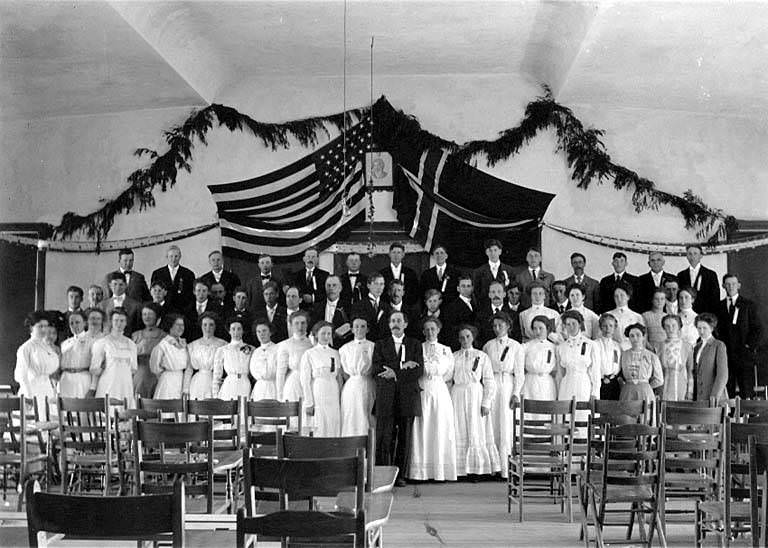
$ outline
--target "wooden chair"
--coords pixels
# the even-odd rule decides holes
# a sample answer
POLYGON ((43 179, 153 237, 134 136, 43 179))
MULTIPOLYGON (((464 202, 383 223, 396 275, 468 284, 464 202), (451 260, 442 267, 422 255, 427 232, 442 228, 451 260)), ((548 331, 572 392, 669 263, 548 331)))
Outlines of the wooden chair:
POLYGON ((755 436, 749 436, 748 441, 749 457, 750 491, 751 522, 753 526, 752 543, 753 547, 761 546, 764 548, 768 546, 768 443, 758 443, 755 436))
MULTIPOLYGON (((604 547, 603 530, 607 515, 613 513, 626 514, 626 504, 631 505, 631 513, 636 514, 641 543, 649 548, 652 544, 654 533, 658 532, 660 544, 665 547, 666 543, 665 535, 661 524, 659 499, 664 478, 664 443, 663 426, 657 427, 640 424, 624 424, 615 426, 607 424, 602 453, 603 462, 600 483, 587 483, 588 511, 592 513, 597 547, 604 547), (650 515, 650 528, 647 535, 645 529, 645 515, 650 515), (621 508, 613 508, 617 503, 621 508)), ((624 541, 612 542, 610 544, 638 544, 628 539, 624 541)), ((585 534, 585 543, 589 545, 589 538, 585 534)), ((584 519, 589 522, 589 515, 584 519)))
POLYGON ((214 452, 212 423, 207 421, 180 423, 157 423, 133 420, 134 429, 135 495, 146 493, 153 494, 169 492, 172 488, 172 481, 179 477, 184 477, 187 495, 204 495, 206 499, 206 513, 213 513, 213 478, 214 452))
POLYGON ((666 523, 668 515, 684 515, 686 524, 694 515, 696 501, 717 500, 721 491, 724 453, 726 448, 724 435, 727 412, 725 407, 690 407, 669 405, 669 402, 661 402, 661 422, 665 427, 665 471, 660 500, 662 525, 666 533, 666 523), (671 499, 689 501, 695 505, 691 508, 666 508, 666 501, 671 499))
POLYGON ((568 519, 572 521, 572 494, 571 484, 572 462, 572 441, 574 426, 576 404, 575 399, 564 401, 529 400, 513 398, 512 407, 515 417, 515 434, 509 459, 508 492, 507 500, 509 514, 513 502, 517 504, 519 520, 524 521, 524 497, 545 498, 553 498, 561 504, 561 512, 566 506, 568 519), (545 484, 533 482, 544 478, 545 484), (554 481, 554 494, 552 486, 554 481))
POLYGON ((753 419, 760 416, 768 416, 768 400, 746 399, 741 399, 738 395, 735 399, 734 421, 741 423, 746 423, 753 422, 753 419))
POLYGON ((214 476, 224 476, 226 480, 225 493, 225 505, 230 513, 234 512, 237 507, 239 486, 242 478, 243 453, 241 447, 241 441, 240 400, 205 399, 207 400, 188 400, 187 405, 188 420, 207 420, 213 424, 214 461, 214 476))
POLYGON ((363 450, 366 461, 366 492, 382 492, 391 491, 397 476, 398 468, 394 466, 375 466, 375 432, 374 428, 369 428, 367 436, 328 437, 302 436, 296 433, 284 433, 278 428, 278 456, 282 458, 311 458, 352 457, 356 455, 359 450, 363 450))
POLYGON ((187 406, 187 396, 183 394, 182 398, 176 399, 154 399, 137 397, 137 408, 142 410, 157 411, 161 412, 162 420, 177 422, 186 422, 187 406))
POLYGON ((30 400, 23 396, 15 397, 0 397, 0 468, 2 468, 3 490, 3 502, 7 501, 7 492, 11 477, 15 479, 14 486, 19 492, 17 503, 17 511, 21 511, 24 499, 23 484, 32 476, 44 477, 48 486, 48 472, 46 447, 40 430, 34 427, 34 421, 30 424, 26 410, 31 407, 36 414, 37 405, 34 397, 30 400))
POLYGON ((120 479, 120 495, 125 496, 134 492, 133 482, 135 474, 135 461, 133 455, 133 420, 146 420, 158 422, 162 419, 159 411, 154 411, 135 409, 114 409, 114 426, 116 439, 115 448, 117 454, 119 481, 120 479))
POLYGON ((112 485, 113 472, 118 470, 117 454, 114 450, 115 439, 108 398, 68 398, 58 397, 60 460, 60 467, 62 476, 61 491, 64 494, 89 490, 94 481, 100 482, 103 496, 109 495, 112 485))
POLYGON ((697 502, 695 520, 695 538, 696 546, 700 546, 707 534, 711 533, 718 536, 727 546, 735 535, 752 531, 752 511, 749 500, 751 495, 749 487, 750 475, 748 446, 749 438, 753 437, 757 444, 768 444, 768 424, 763 423, 753 424, 743 424, 727 420, 725 432, 725 445, 723 471, 723 492, 717 500, 697 502))
POLYGON ((39 533, 51 533, 64 535, 66 539, 73 539, 99 541, 104 540, 136 540, 140 548, 144 541, 171 541, 173 548, 181 548, 185 545, 184 536, 184 484, 176 480, 171 494, 144 496, 99 497, 65 495, 40 492, 36 482, 29 481, 26 486, 27 500, 26 510, 29 546, 35 548, 39 546, 39 533))
POLYGON ((246 426, 245 435, 246 439, 245 446, 252 449, 253 455, 277 455, 277 449, 276 428, 282 428, 287 431, 301 432, 302 424, 302 401, 294 402, 282 402, 275 400, 260 400, 258 401, 247 401, 245 407, 245 414, 246 426), (296 427, 292 428, 292 418, 296 427))
POLYGON ((254 534, 258 536, 282 539, 283 544, 310 543, 314 540, 314 545, 330 543, 335 546, 345 544, 361 548, 366 545, 364 488, 365 482, 364 459, 361 450, 355 458, 287 459, 264 457, 250 457, 246 464, 246 488, 250 491, 256 488, 265 488, 278 491, 280 500, 280 510, 260 517, 246 517, 246 509, 242 508, 238 511, 237 526, 237 547, 246 547, 245 536, 254 534), (354 490, 354 508, 327 512, 310 510, 306 511, 288 510, 288 495, 299 498, 332 497, 349 490, 354 490))

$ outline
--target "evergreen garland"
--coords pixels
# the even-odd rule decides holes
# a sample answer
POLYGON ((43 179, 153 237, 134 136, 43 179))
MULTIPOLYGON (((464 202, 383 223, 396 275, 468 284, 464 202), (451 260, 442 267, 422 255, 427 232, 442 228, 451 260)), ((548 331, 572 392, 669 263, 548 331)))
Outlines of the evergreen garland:
POLYGON ((162 154, 148 148, 140 148, 135 151, 137 157, 148 156, 152 161, 149 166, 135 171, 128 177, 129 187, 97 211, 83 216, 68 211, 54 230, 54 238, 67 238, 81 231, 99 243, 111 229, 116 215, 129 212, 137 206, 140 211, 155 205, 153 191, 158 187, 164 192, 173 187, 180 169, 190 172, 194 139, 207 146, 206 136, 216 123, 232 131, 248 131, 271 149, 289 148, 291 137, 305 147, 316 146, 320 134, 329 137, 328 124, 340 131, 371 111, 374 123, 374 139, 377 149, 390 152, 396 157, 399 150, 420 151, 435 147, 447 149, 466 162, 483 153, 491 166, 513 156, 541 131, 551 128, 555 131, 559 150, 564 152, 574 180, 579 188, 587 189, 594 180, 599 184, 612 180, 616 190, 632 190, 632 202, 637 213, 647 209, 657 210, 660 205, 669 205, 681 211, 687 229, 695 229, 699 237, 711 236, 710 241, 717 240, 735 225, 735 220, 718 209, 711 208, 689 189, 681 197, 656 189, 654 182, 639 176, 636 172, 612 162, 601 139, 604 131, 585 127, 570 109, 555 102, 549 87, 544 86, 544 95, 527 104, 524 117, 518 126, 503 131, 496 140, 475 140, 462 145, 444 139, 423 129, 415 117, 394 109, 383 95, 370 107, 354 109, 328 116, 315 117, 283 123, 261 123, 230 107, 214 104, 193 113, 184 123, 163 133, 169 149, 162 154))

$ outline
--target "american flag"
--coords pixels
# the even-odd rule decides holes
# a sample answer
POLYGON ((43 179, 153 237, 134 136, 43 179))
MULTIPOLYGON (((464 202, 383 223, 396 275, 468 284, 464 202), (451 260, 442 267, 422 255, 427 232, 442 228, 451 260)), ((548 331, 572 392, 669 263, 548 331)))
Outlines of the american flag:
POLYGON ((370 117, 365 117, 340 136, 309 155, 283 168, 252 179, 231 183, 209 185, 208 188, 217 204, 223 247, 244 254, 268 253, 274 256, 286 257, 301 254, 308 246, 320 246, 324 242, 334 240, 339 232, 364 213, 367 203, 363 164, 366 152, 370 149, 371 135, 370 117))

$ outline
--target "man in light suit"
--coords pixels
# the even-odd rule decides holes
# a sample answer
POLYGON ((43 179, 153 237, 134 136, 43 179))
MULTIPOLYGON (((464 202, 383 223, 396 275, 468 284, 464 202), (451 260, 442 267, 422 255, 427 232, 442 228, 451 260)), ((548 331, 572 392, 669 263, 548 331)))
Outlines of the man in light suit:
POLYGON ((577 284, 582 286, 584 290, 584 306, 597 313, 600 306, 599 297, 599 281, 585 274, 586 258, 583 254, 576 252, 571 254, 570 261, 574 274, 564 280, 569 288, 573 284, 577 284))
POLYGON ((326 299, 315 303, 310 316, 312 325, 320 321, 324 320, 331 323, 333 327, 333 348, 338 349, 345 343, 352 339, 351 320, 341 301, 341 281, 339 277, 331 275, 326 279, 325 286, 326 299))
POLYGON ((736 395, 736 386, 739 386, 739 395, 743 398, 751 398, 754 394, 754 367, 757 348, 761 338, 761 326, 755 304, 739 294, 741 284, 736 274, 726 273, 723 278, 723 287, 726 292, 726 298, 720 301, 717 315, 718 319, 718 330, 719 339, 726 345, 728 360, 728 395, 732 397, 736 395))
POLYGON ((423 299, 426 292, 430 289, 434 289, 439 290, 442 294, 442 302, 444 306, 453 301, 458 297, 458 278, 461 273, 459 269, 447 263, 448 255, 447 249, 443 244, 438 244, 433 248, 432 255, 435 265, 423 272, 420 279, 420 298, 423 299))
MULTIPOLYGON (((121 307, 126 310, 127 316, 127 324, 123 334, 129 338, 135 330, 140 329, 141 323, 141 303, 131 298, 125 293, 126 289, 125 275, 121 272, 114 272, 110 274, 109 285, 112 292, 112 297, 101 302, 101 306, 109 323, 109 316, 114 308, 121 307)), ((104 331, 109 331, 108 323, 104 331)))
MULTIPOLYGON (((601 311, 594 311, 600 313, 607 312, 615 308, 614 293, 615 287, 625 284, 630 286, 633 296, 636 289, 637 281, 636 276, 626 272, 627 262, 627 257, 625 253, 621 252, 613 253, 612 262, 614 273, 604 277, 600 280, 599 297, 601 311)), ((638 310, 634 300, 630 300, 629 308, 636 312, 640 313, 644 311, 638 310)))
POLYGON ((258 260, 259 273, 248 281, 246 288, 249 300, 248 308, 253 312, 264 306, 263 292, 265 285, 269 282, 276 282, 279 290, 278 299, 282 293, 282 286, 281 281, 276 275, 273 269, 272 257, 268 254, 260 254, 258 260))
POLYGON ((342 286, 341 295, 342 304, 348 312, 353 305, 361 300, 365 297, 367 290, 367 277, 360 272, 361 262, 361 256, 357 253, 353 252, 348 255, 346 261, 347 271, 340 276, 342 286))
POLYGON ((634 299, 640 313, 651 310, 653 297, 654 292, 660 289, 664 291, 666 282, 676 279, 676 276, 663 270, 665 262, 664 256, 659 252, 650 252, 648 262, 650 271, 638 277, 635 289, 636 291, 634 299))
POLYGON ((697 295, 692 308, 698 313, 708 312, 717 313, 720 300, 720 292, 717 275, 713 270, 707 268, 700 262, 703 255, 703 247, 697 244, 686 245, 686 256, 690 266, 686 269, 679 272, 677 275, 681 289, 685 287, 692 287, 697 290, 697 295))
POLYGON ((405 316, 402 312, 394 311, 389 314, 388 325, 391 333, 375 343, 372 359, 372 374, 376 382, 376 394, 374 412, 376 419, 376 462, 385 465, 395 465, 399 467, 398 486, 404 486, 408 471, 414 418, 421 415, 421 390, 419 386, 419 380, 424 371, 424 361, 421 343, 418 340, 404 336, 408 324, 405 316))
POLYGON ((208 254, 208 259, 211 270, 200 277, 211 289, 214 284, 221 284, 224 288, 226 292, 223 299, 221 299, 222 304, 227 303, 233 299, 233 290, 240 286, 240 279, 234 272, 224 269, 224 261, 222 252, 215 250, 208 254))
POLYGON ((180 265, 181 255, 181 249, 177 246, 173 245, 168 248, 166 255, 167 261, 167 265, 157 269, 152 273, 151 282, 162 281, 165 285, 168 291, 167 298, 173 308, 184 311, 195 300, 194 291, 195 274, 189 269, 180 265))
POLYGON ((515 280, 522 287, 521 300, 522 308, 528 308, 531 304, 530 297, 527 290, 534 281, 537 281, 544 285, 549 294, 552 284, 555 280, 553 274, 545 271, 541 267, 541 262, 542 258, 541 254, 537 249, 531 248, 526 255, 527 268, 517 273, 515 280))
POLYGON ((488 292, 491 282, 496 281, 500 282, 505 289, 515 281, 513 272, 511 267, 501 262, 500 258, 503 249, 500 241, 496 239, 488 239, 484 244, 486 254, 488 258, 488 262, 475 269, 472 274, 472 279, 474 291, 478 298, 480 307, 489 304, 488 292))
MULTIPOLYGON (((118 253, 118 270, 113 272, 120 272, 124 274, 126 281, 126 294, 134 300, 142 303, 151 300, 151 297, 147 283, 143 274, 133 270, 134 258, 134 252, 128 248, 123 248, 118 253)), ((109 297, 113 296, 109 285, 109 278, 112 273, 112 271, 105 276, 105 294, 109 297)))
POLYGON ((403 244, 396 242, 390 245, 389 250, 390 264, 380 271, 384 278, 386 286, 389 287, 392 280, 398 280, 403 284, 404 292, 404 301, 410 308, 418 304, 420 300, 419 289, 419 283, 417 275, 413 270, 403 264, 403 260, 405 256, 405 248, 403 244))

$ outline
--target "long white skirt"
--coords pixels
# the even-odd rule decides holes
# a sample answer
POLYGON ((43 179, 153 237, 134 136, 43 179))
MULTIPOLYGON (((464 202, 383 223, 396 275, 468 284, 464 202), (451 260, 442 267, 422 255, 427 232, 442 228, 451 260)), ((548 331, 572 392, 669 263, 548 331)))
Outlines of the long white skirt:
POLYGON ((250 399, 254 401, 265 400, 274 400, 277 396, 276 384, 274 379, 269 380, 265 379, 257 379, 253 387, 250 399))
POLYGON ((182 370, 164 370, 160 376, 153 397, 156 399, 178 399, 182 397, 182 391, 184 371, 182 370))
POLYGON ((77 373, 67 372, 62 373, 59 386, 60 396, 68 398, 85 398, 90 388, 91 379, 91 375, 89 371, 82 371, 77 373))
POLYGON ((300 377, 297 371, 289 371, 285 379, 282 398, 285 401, 290 401, 294 402, 299 401, 302 397, 302 390, 300 382, 300 377))
POLYGON ((107 395, 111 398, 123 399, 127 399, 129 407, 134 407, 135 402, 133 384, 133 373, 129 366, 122 364, 109 364, 99 377, 95 397, 103 397, 107 395))
POLYGON ((235 374, 231 374, 226 376, 220 388, 218 395, 218 399, 229 400, 239 399, 242 396, 247 398, 250 395, 251 389, 250 381, 247 374, 239 377, 235 374))
POLYGON ((493 442, 487 443, 486 434, 487 430, 492 430, 490 423, 490 414, 482 418, 481 411, 483 388, 479 381, 469 384, 454 385, 451 390, 451 396, 453 404, 456 433, 457 475, 462 476, 469 474, 489 474, 500 471, 501 467, 498 451, 493 442))
POLYGON ((551 374, 539 374, 526 372, 522 392, 524 399, 543 400, 557 400, 557 389, 555 381, 551 374))
POLYGON ((356 375, 350 377, 343 386, 341 394, 341 413, 342 417, 341 436, 358 436, 367 435, 371 420, 371 416, 375 392, 375 384, 373 379, 367 376, 356 375))
POLYGON ((499 373, 494 373, 494 377, 496 381, 498 389, 495 396, 490 414, 493 434, 500 460, 502 478, 508 476, 508 458, 511 451, 513 435, 514 421, 514 416, 510 407, 510 403, 513 390, 513 376, 508 373, 503 374, 499 373))
POLYGON ((189 399, 208 399, 212 398, 212 389, 213 379, 211 370, 204 370, 200 369, 192 377, 189 388, 189 399))
POLYGON ((310 418, 313 425, 313 432, 316 437, 339 437, 341 430, 341 418, 340 399, 338 381, 333 377, 315 377, 312 382, 312 392, 314 400, 314 416, 310 418))
POLYGON ((411 457, 409 467, 409 478, 419 480, 431 479, 456 481, 457 474, 456 432, 455 428, 453 406, 447 385, 441 377, 424 379, 421 395, 422 415, 414 418, 411 457))

